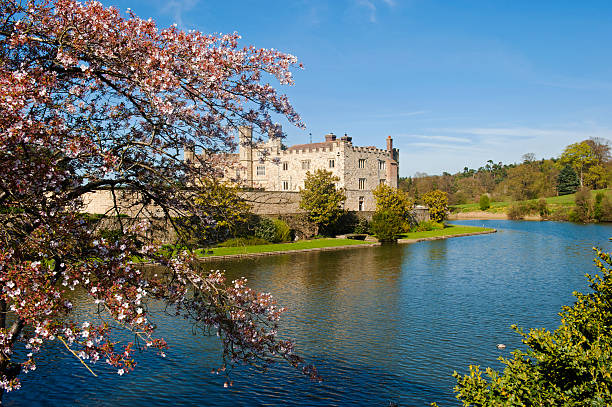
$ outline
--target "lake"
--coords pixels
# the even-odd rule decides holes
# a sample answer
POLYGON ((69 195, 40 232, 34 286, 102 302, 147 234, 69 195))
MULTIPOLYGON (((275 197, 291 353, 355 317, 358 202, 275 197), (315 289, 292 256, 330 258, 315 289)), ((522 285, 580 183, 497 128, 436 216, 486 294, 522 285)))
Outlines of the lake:
POLYGON ((102 363, 95 366, 99 377, 95 378, 72 357, 58 346, 43 352, 36 371, 23 376, 23 390, 6 394, 5 403, 10 406, 120 405, 139 406, 186 405, 282 405, 307 406, 354 405, 387 406, 392 402, 402 406, 427 405, 435 400, 441 406, 455 406, 453 370, 466 373, 469 363, 500 368, 499 356, 509 357, 512 349, 522 346, 519 337, 508 328, 514 323, 526 328, 543 327, 553 329, 558 325, 560 306, 573 303, 572 291, 589 289, 584 274, 594 272, 592 245, 612 250, 608 238, 612 236, 612 225, 581 225, 555 222, 487 221, 452 221, 454 223, 497 228, 499 233, 418 243, 254 258, 216 264, 208 263, 204 267, 226 269, 229 279, 244 275, 253 289, 271 292, 288 311, 284 315, 281 334, 295 339, 299 353, 317 366, 325 381, 316 384, 282 363, 263 375, 241 367, 232 372, 234 387, 223 388, 224 378, 210 372, 220 364, 220 347, 215 338, 193 337, 188 323, 169 317, 160 319, 159 328, 171 346, 165 359, 150 353, 136 355, 139 364, 134 372, 121 377, 102 363), (496 349, 498 342, 508 345, 506 351, 496 349))

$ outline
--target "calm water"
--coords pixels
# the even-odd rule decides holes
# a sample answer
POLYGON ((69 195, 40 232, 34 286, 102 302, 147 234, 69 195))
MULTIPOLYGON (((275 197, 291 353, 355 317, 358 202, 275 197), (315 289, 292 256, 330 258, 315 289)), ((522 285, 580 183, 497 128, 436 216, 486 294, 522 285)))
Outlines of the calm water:
POLYGON ((193 337, 188 323, 167 317, 161 321, 160 328, 172 347, 164 360, 151 353, 140 355, 137 370, 121 378, 100 363, 97 380, 61 349, 50 349, 36 371, 25 376, 23 390, 9 394, 5 400, 7 405, 54 406, 74 405, 137 406, 186 405, 351 405, 388 406, 391 401, 405 406, 426 405, 435 400, 441 406, 455 406, 452 371, 466 372, 469 363, 499 368, 498 355, 509 356, 509 350, 521 346, 520 339, 508 328, 513 322, 525 327, 555 328, 560 307, 573 301, 572 290, 587 290, 584 273, 593 271, 591 246, 597 245, 611 251, 612 226, 541 222, 491 221, 456 221, 463 224, 483 225, 499 229, 496 234, 403 245, 281 256, 230 262, 212 267, 227 269, 229 277, 246 276, 253 288, 272 292, 281 304, 289 308, 285 316, 283 332, 296 340, 300 353, 315 364, 326 381, 316 384, 283 365, 263 375, 243 368, 233 371, 234 388, 223 389, 223 378, 209 372, 219 365, 219 346, 214 339, 193 337), (508 344, 507 351, 496 350, 496 343, 508 344))

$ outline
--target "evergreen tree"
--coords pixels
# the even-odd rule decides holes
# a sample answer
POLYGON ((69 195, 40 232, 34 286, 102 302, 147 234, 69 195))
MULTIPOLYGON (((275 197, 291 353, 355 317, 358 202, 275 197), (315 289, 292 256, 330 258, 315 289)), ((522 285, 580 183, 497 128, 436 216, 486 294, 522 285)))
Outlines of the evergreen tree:
POLYGON ((579 180, 577 174, 571 166, 567 165, 560 171, 557 180, 557 190, 559 195, 565 195, 575 193, 578 188, 579 184, 579 180))

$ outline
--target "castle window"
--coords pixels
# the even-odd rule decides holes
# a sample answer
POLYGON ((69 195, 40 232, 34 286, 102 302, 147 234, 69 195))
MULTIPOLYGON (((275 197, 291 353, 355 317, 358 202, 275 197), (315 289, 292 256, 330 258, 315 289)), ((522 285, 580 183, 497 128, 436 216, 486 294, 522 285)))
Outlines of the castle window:
POLYGON ((310 160, 303 160, 302 162, 301 160, 302 169, 305 170, 309 170, 310 166, 310 160))
POLYGON ((282 169, 285 171, 287 171, 289 167, 289 166, 288 162, 283 162, 282 165, 282 169))
POLYGON ((379 169, 381 169, 381 170, 386 168, 386 164, 385 161, 381 160, 379 160, 379 169))
POLYGON ((359 197, 358 209, 359 211, 363 211, 364 209, 364 197, 362 196, 359 197))
POLYGON ((282 189, 285 190, 289 190, 289 182, 287 181, 282 181, 282 189))
POLYGON ((365 165, 366 159, 359 159, 358 162, 358 167, 361 168, 365 168, 365 165))
POLYGON ((329 162, 329 168, 334 168, 335 164, 335 163, 334 159, 330 159, 329 162))
POLYGON ((256 172, 258 176, 265 176, 265 166, 257 166, 257 168, 256 172))
POLYGON ((363 190, 364 188, 365 190, 365 183, 366 179, 364 178, 359 178, 359 189, 363 190))

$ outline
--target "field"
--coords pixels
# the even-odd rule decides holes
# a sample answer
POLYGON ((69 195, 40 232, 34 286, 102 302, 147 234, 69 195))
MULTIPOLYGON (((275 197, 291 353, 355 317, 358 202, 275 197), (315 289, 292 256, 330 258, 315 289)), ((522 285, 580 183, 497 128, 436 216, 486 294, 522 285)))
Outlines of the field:
MULTIPOLYGON (((568 208, 573 206, 575 194, 570 194, 568 195, 558 196, 545 198, 547 204, 550 210, 554 211, 563 207, 567 207, 568 208)), ((522 201, 491 202, 491 207, 486 211, 493 213, 504 213, 510 204, 515 204, 535 202, 539 201, 535 199, 534 200, 522 201)), ((471 212, 480 211, 479 204, 477 203, 467 203, 469 204, 455 205, 450 207, 452 212, 471 212)), ((593 199, 598 192, 604 192, 612 199, 612 190, 608 189, 603 189, 601 190, 595 190, 591 191, 593 199)))

